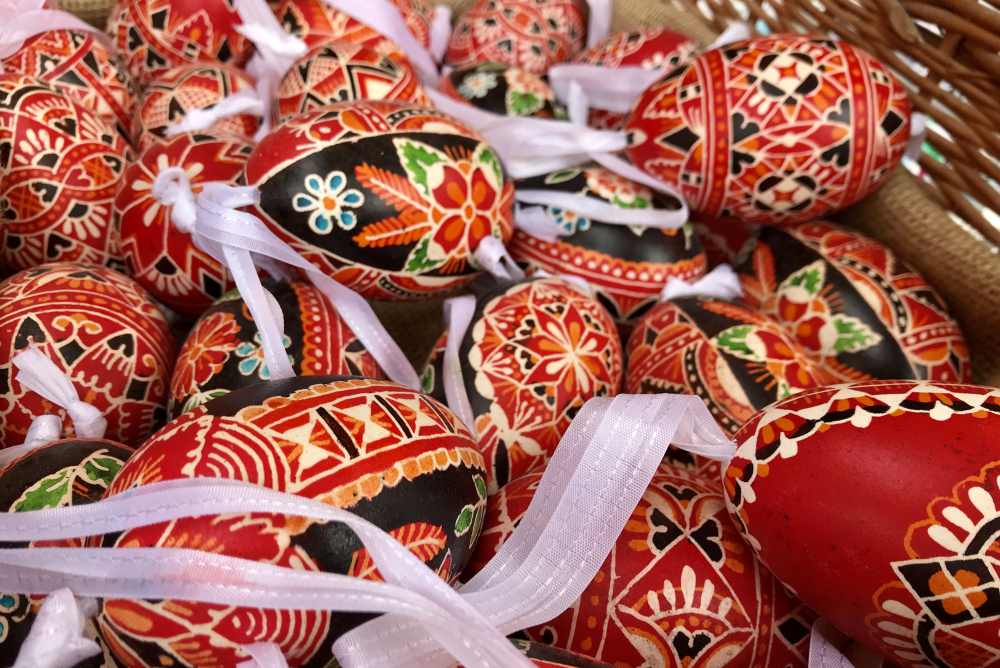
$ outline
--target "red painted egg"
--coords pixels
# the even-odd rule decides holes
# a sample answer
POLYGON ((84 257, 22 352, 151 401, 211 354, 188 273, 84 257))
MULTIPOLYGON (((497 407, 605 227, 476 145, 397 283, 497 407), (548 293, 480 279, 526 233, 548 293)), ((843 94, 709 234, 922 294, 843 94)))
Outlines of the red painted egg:
POLYGON ((652 175, 678 186, 694 212, 707 217, 736 218, 751 223, 782 223, 811 220, 850 205, 876 189, 900 161, 910 135, 910 105, 904 88, 885 66, 865 52, 845 42, 799 35, 782 35, 738 42, 705 52, 686 67, 676 70, 646 91, 636 105, 626 125, 634 140, 627 152, 632 162, 652 175))
MULTIPOLYGON (((621 386, 623 367, 621 346, 613 319, 597 301, 563 280, 547 278, 496 284, 488 281, 473 287, 478 290, 476 312, 460 346, 461 367, 481 449, 486 458, 491 492, 529 471, 544 466, 579 409, 592 397, 617 395, 621 386)), ((430 362, 424 376, 425 385, 439 398, 444 398, 442 357, 439 353, 430 362)), ((443 350, 446 334, 438 344, 438 353, 443 350)))
MULTIPOLYGON (((719 482, 690 475, 665 463, 660 466, 608 558, 576 602, 551 622, 525 630, 530 639, 591 656, 617 666, 654 666, 686 668, 805 668, 807 661, 810 629, 815 616, 788 592, 756 558, 727 513, 719 482)), ((474 556, 473 565, 485 563, 523 517, 542 474, 535 472, 512 482, 490 500, 482 540, 474 556)))
POLYGON ((507 242, 512 233, 513 186, 504 173, 496 154, 479 135, 445 114, 406 103, 383 101, 360 101, 335 105, 292 118, 262 140, 248 161, 245 180, 262 191, 257 213, 275 233, 327 274, 371 299, 416 300, 457 289, 473 280, 480 272, 471 262, 475 248, 489 235, 507 242))
MULTIPOLYGON (((698 47, 696 43, 685 35, 663 28, 652 28, 633 32, 624 32, 614 33, 577 56, 574 62, 611 68, 628 67, 641 67, 645 69, 662 69, 668 71, 687 63, 693 58, 698 47)), ((590 113, 589 125, 601 129, 619 129, 624 126, 628 115, 596 109, 590 113)))
POLYGON ((494 114, 509 116, 527 116, 543 118, 566 118, 567 112, 557 100, 554 92, 544 77, 519 68, 499 63, 482 63, 453 71, 442 79, 441 91, 453 98, 494 114))
POLYGON ((17 74, 2 74, 0 78, 0 242, 0 255, 6 270, 26 269, 51 261, 76 261, 93 264, 116 262, 119 254, 112 224, 112 203, 131 152, 123 136, 98 116, 36 79, 17 74))
MULTIPOLYGON (((44 414, 66 415, 64 411, 18 383, 11 358, 33 343, 67 374, 83 401, 94 405, 108 419, 107 437, 126 444, 138 444, 164 421, 167 386, 175 348, 166 319, 142 288, 130 279, 109 269, 70 263, 55 263, 20 272, 0 284, 0 448, 21 444, 33 419, 44 414)), ((64 418, 64 433, 72 434, 70 421, 64 418)))
MULTIPOLYGON (((543 206, 567 235, 553 242, 534 237, 520 230, 516 231, 509 249, 515 260, 527 264, 530 270, 543 270, 551 274, 565 274, 582 278, 594 288, 596 296, 620 324, 633 322, 657 303, 661 291, 671 277, 693 282, 705 273, 706 259, 699 242, 690 227, 668 230, 604 223, 560 207, 543 206)), ((567 193, 589 198, 627 210, 658 209, 669 210, 675 208, 670 200, 637 183, 628 180, 600 166, 593 165, 583 168, 572 168, 517 181, 517 189, 550 190, 555 193, 567 193)))
MULTIPOLYGON (((237 291, 225 296, 206 311, 193 327, 180 351, 171 384, 170 413, 175 416, 236 390, 270 379, 260 336, 249 310, 237 291)), ((282 311, 284 327, 284 343, 294 370, 300 376, 356 376, 381 378, 382 374, 375 361, 326 298, 312 284, 304 282, 280 283, 265 280, 265 286, 275 298, 282 311)))
MULTIPOLYGON (((256 385, 214 400, 171 422, 135 453, 111 486, 110 495, 158 481, 203 476, 239 480, 344 508, 384 529, 447 581, 453 581, 464 567, 479 535, 486 506, 483 460, 472 437, 449 410, 427 396, 387 381, 301 377, 256 385)), ((369 617, 320 611, 280 611, 164 600, 148 601, 112 599, 102 601, 97 626, 118 660, 128 666, 157 667, 169 665, 234 666, 248 658, 240 647, 255 642, 277 643, 291 666, 321 667, 329 663, 332 641, 369 617)), ((371 557, 351 530, 338 523, 321 523, 283 515, 249 514, 191 518, 125 532, 105 543, 133 547, 171 544, 313 572, 339 573, 369 579, 380 579, 371 557)))
POLYGON ((940 382, 968 382, 972 373, 968 348, 957 323, 952 319, 944 302, 919 274, 897 259, 888 247, 857 233, 821 221, 778 229, 764 228, 751 257, 740 267, 746 298, 752 305, 776 319, 813 359, 839 383, 875 379, 913 379, 940 382))
POLYGON ((761 226, 730 220, 723 221, 709 219, 693 220, 692 225, 704 248, 710 268, 724 263, 734 265, 739 263, 752 252, 761 226))
POLYGON ((277 122, 283 122, 296 115, 335 103, 359 100, 399 100, 425 106, 432 106, 415 71, 407 60, 398 60, 380 54, 373 49, 349 42, 325 42, 314 48, 294 64, 282 80, 277 93, 277 122))
POLYGON ((991 666, 1000 661, 1000 593, 996 563, 997 527, 1000 523, 1000 461, 995 438, 1000 428, 1000 390, 962 385, 931 384, 913 381, 877 381, 815 390, 781 402, 760 413, 737 434, 738 451, 726 474, 727 501, 742 530, 768 567, 806 603, 850 637, 880 651, 891 664, 905 668, 991 666))
POLYGON ((253 50, 253 44, 237 31, 242 21, 232 2, 216 0, 119 0, 109 18, 108 29, 128 70, 138 83, 145 84, 174 66, 201 62, 230 64, 240 67, 248 60, 253 50))
POLYGON ((119 129, 128 137, 133 105, 133 84, 120 66, 118 59, 94 34, 86 31, 61 29, 48 31, 29 38, 17 52, 2 61, 3 71, 18 73, 38 78, 119 129))
MULTIPOLYGON (((136 145, 143 151, 155 143, 167 140, 167 130, 170 125, 182 121, 189 111, 213 107, 228 96, 245 91, 254 92, 254 83, 246 74, 236 68, 212 64, 183 65, 164 72, 151 81, 142 94, 134 116, 132 132, 136 145)), ((259 127, 260 117, 249 112, 222 118, 205 130, 210 134, 231 134, 251 142, 259 127)))
POLYGON ((218 261, 194 245, 190 234, 177 228, 171 218, 172 206, 161 204, 152 194, 153 185, 160 174, 171 168, 181 168, 186 173, 194 193, 199 193, 204 182, 219 181, 236 184, 253 146, 240 137, 202 133, 185 133, 148 147, 127 169, 124 183, 115 200, 115 211, 120 227, 121 251, 131 276, 157 299, 178 313, 190 316, 199 315, 233 286, 231 279, 218 261))
POLYGON ((536 74, 544 74, 552 65, 568 61, 582 51, 586 43, 588 7, 584 0, 477 0, 459 19, 454 28, 445 57, 446 64, 455 68, 462 68, 485 62, 498 62, 521 68, 536 74))
POLYGON ((828 379, 809 361, 804 352, 774 321, 742 304, 723 300, 697 297, 683 297, 659 304, 640 320, 632 333, 627 346, 628 367, 625 384, 626 392, 640 394, 671 393, 696 395, 704 400, 714 418, 725 431, 734 432, 762 408, 776 401, 805 390, 826 384, 828 379))

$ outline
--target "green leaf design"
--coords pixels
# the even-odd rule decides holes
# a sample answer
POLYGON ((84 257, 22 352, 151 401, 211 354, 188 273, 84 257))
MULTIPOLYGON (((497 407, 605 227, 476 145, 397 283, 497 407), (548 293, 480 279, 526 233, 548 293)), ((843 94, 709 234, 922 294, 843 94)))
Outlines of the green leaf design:
POLYGON ((745 324, 731 327, 719 333, 714 340, 715 345, 722 350, 731 354, 741 359, 757 362, 765 361, 748 345, 747 340, 749 336, 754 330, 754 326, 745 324))
POLYGON ((421 389, 426 394, 430 394, 433 392, 435 384, 435 369, 432 365, 428 364, 421 375, 421 389))
POLYGON ((615 195, 612 200, 613 204, 621 208, 628 209, 646 209, 650 208, 652 204, 650 200, 644 197, 638 195, 633 199, 629 201, 622 199, 617 195, 615 195))
POLYGON ((545 184, 552 185, 558 184, 573 180, 580 175, 582 170, 578 169, 562 169, 548 174, 545 178, 545 184))
POLYGON ((475 518, 476 506, 469 504, 462 509, 455 523, 455 531, 457 536, 463 536, 468 532, 472 525, 475 518))
POLYGON ((857 318, 841 315, 835 315, 831 321, 837 331, 837 337, 834 347, 835 353, 855 353, 873 347, 881 342, 882 337, 857 318))
POLYGON ((419 273, 433 269, 439 265, 442 261, 430 259, 428 253, 430 238, 424 237, 411 252, 406 265, 405 270, 409 272, 419 273))
POLYGON ((498 190, 502 188, 504 178, 503 169, 499 159, 495 152, 491 148, 485 144, 481 144, 477 149, 473 157, 474 164, 480 164, 487 168, 489 172, 495 179, 493 185, 498 190))
POLYGON ((93 454, 82 462, 82 469, 80 477, 87 482, 107 489, 123 466, 123 462, 102 450, 93 454))
POLYGON ((75 467, 66 467, 38 481, 26 490, 14 503, 11 507, 12 511, 19 512, 56 508, 69 504, 71 485, 72 478, 75 467))
POLYGON ((480 475, 475 475, 473 480, 477 493, 477 495, 481 501, 485 501, 487 496, 487 486, 484 480, 480 475))
POLYGON ((533 93, 510 90, 507 94, 507 106, 509 113, 519 116, 529 116, 540 110, 544 105, 544 100, 533 93))
POLYGON ((447 156, 436 149, 424 143, 398 137, 394 142, 400 161, 406 171, 409 178, 419 186, 424 195, 429 196, 431 189, 429 183, 428 168, 448 160, 447 156))
POLYGON ((814 296, 818 294, 822 288, 825 282, 826 265, 823 260, 818 260, 789 276, 784 282, 782 286, 782 290, 798 287, 804 289, 810 296, 814 296))

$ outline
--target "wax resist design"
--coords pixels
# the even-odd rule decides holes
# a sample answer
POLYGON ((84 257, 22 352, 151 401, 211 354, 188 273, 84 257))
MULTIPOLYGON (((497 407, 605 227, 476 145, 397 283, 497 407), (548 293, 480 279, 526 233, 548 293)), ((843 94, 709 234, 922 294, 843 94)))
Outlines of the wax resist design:
POLYGON ((16 53, 3 60, 4 72, 15 72, 41 80, 112 125, 116 125, 126 137, 129 132, 133 102, 133 83, 119 66, 117 59, 92 32, 74 30, 51 30, 28 38, 16 53))
MULTIPOLYGON (((482 508, 483 461, 472 437, 449 410, 426 396, 390 382, 322 377, 274 381, 227 395, 187 413, 164 428, 126 465, 111 488, 111 495, 157 481, 207 475, 242 480, 351 510, 393 535, 445 580, 453 581, 465 565, 478 537, 474 526, 462 523, 469 507, 482 508)), ((368 617, 324 612, 264 610, 168 601, 104 600, 98 620, 99 629, 119 661, 128 668, 167 664, 234 665, 247 658, 239 646, 254 642, 276 642, 292 666, 325 667, 333 640, 368 617)), ((347 574, 374 579, 380 576, 352 531, 338 524, 318 524, 299 517, 259 515, 202 517, 125 532, 112 541, 119 546, 179 545, 304 570, 347 574)))
POLYGON ((521 68, 535 74, 543 74, 554 64, 568 61, 584 48, 587 34, 587 6, 582 0, 479 0, 459 18, 454 28, 445 58, 445 63, 455 68, 462 68, 485 62, 502 63, 521 68))
POLYGON ((727 500, 742 530, 778 577, 797 589, 805 601, 851 636, 879 649, 895 665, 918 668, 989 665, 1000 659, 994 638, 1000 625, 995 550, 1000 499, 997 476, 1000 466, 987 445, 1000 422, 1000 391, 990 388, 905 381, 881 381, 826 388, 803 394, 763 411, 737 435, 738 452, 726 474, 727 500), (852 498, 844 509, 844 518, 837 517, 825 525, 822 536, 802 533, 818 507, 822 507, 848 483, 852 498), (854 526, 853 507, 868 507, 865 535, 857 535, 851 553, 822 555, 829 542, 843 540, 854 526), (777 487, 809 471, 824 471, 826 480, 793 503, 777 487), (846 582, 834 595, 829 588, 802 578, 804 562, 827 573, 831 581, 846 582), (889 462, 877 477, 857 476, 850 472, 865 460, 889 462), (786 541, 780 537, 799 530, 796 554, 785 553, 786 541), (919 466, 928 447, 936 453, 933 467, 919 466), (891 458, 907 447, 912 449, 906 458, 891 458))
MULTIPOLYGON (((543 270, 554 275, 566 274, 580 277, 593 287, 597 298, 620 324, 633 322, 654 305, 667 281, 672 277, 691 282, 705 274, 706 260, 699 242, 689 227, 671 230, 615 225, 585 218, 572 211, 552 206, 543 206, 565 235, 554 241, 541 239, 517 230, 510 246, 511 255, 519 262, 525 263, 531 271, 543 270)), ((518 188, 529 190, 548 190, 596 199, 626 210, 671 209, 673 203, 645 187, 596 165, 583 168, 573 168, 518 181, 518 188)))
MULTIPOLYGON (((171 383, 171 414, 176 416, 232 391, 270 379, 259 334, 250 312, 238 293, 234 291, 218 301, 196 322, 180 351, 171 383)), ((357 376, 380 378, 382 374, 374 360, 325 297, 308 282, 279 283, 265 280, 265 286, 277 300, 284 318, 285 347, 294 370, 301 376, 357 376)))
POLYGON ((566 119, 566 109, 556 100, 555 94, 545 78, 522 69, 498 63, 482 63, 454 71, 443 79, 440 88, 447 95, 483 110, 500 115, 566 119))
POLYGON ((910 133, 910 106, 904 89, 887 68, 866 53, 844 42, 799 36, 785 35, 738 42, 705 52, 686 67, 675 70, 641 96, 626 126, 635 141, 628 151, 632 163, 668 183, 677 184, 694 212, 707 217, 735 217, 751 223, 778 223, 811 220, 854 203, 878 187, 903 156, 910 133))
POLYGON ((666 393, 693 394, 703 399, 713 416, 724 430, 732 434, 759 410, 779 399, 825 384, 827 379, 811 363, 797 344, 786 335, 776 323, 743 305, 723 300, 686 296, 658 305, 639 321, 628 342, 627 355, 629 362, 625 386, 629 393, 666 393))
MULTIPOLYGON (((715 481, 693 476, 664 463, 660 466, 608 558, 577 601, 568 610, 546 624, 527 629, 526 634, 532 640, 581 653, 618 666, 684 666, 689 668, 771 666, 805 666, 813 614, 792 597, 755 557, 726 512, 724 499, 715 481)), ((483 538, 466 577, 474 573, 476 566, 487 562, 524 515, 543 473, 537 471, 509 483, 491 502, 483 538)))
POLYGON ((371 299, 413 300, 459 288, 473 280, 480 271, 472 263, 472 254, 486 236, 508 241, 512 232, 513 186, 504 174, 497 155, 477 134, 437 111, 389 101, 366 101, 334 105, 293 118, 265 137, 249 159, 246 170, 247 181, 262 191, 257 213, 276 234, 330 276, 371 299))
POLYGON ((118 257, 117 241, 112 230, 112 202, 131 152, 123 136, 98 116, 38 80, 18 74, 0 74, 0 145, 5 171, 0 188, 0 256, 7 270, 31 268, 50 261, 76 261, 93 264, 116 262, 118 257))
POLYGON ((46 413, 63 416, 67 436, 73 433, 64 411, 17 383, 11 359, 16 353, 33 344, 63 370, 75 386, 82 400, 94 405, 108 419, 107 437, 126 444, 139 444, 164 420, 167 385, 175 348, 166 319, 146 293, 130 279, 112 270, 69 263, 46 265, 19 273, 0 284, 0 420, 0 447, 21 445, 33 418, 46 413))
POLYGON ((858 233, 823 222, 763 230, 752 255, 740 268, 746 298, 752 305, 776 319, 828 373, 842 383, 871 379, 925 379, 941 382, 969 381, 972 373, 968 349, 958 324, 952 318, 944 302, 923 278, 898 259, 888 248, 858 233))
POLYGON ((160 301, 179 313, 196 317, 233 286, 226 271, 216 260, 194 245, 189 233, 180 230, 172 220, 172 206, 161 204, 152 191, 158 175, 173 167, 183 169, 194 193, 200 192, 203 183, 214 181, 236 183, 253 148, 248 142, 233 136, 198 133, 184 133, 162 143, 154 144, 129 166, 115 201, 115 211, 120 224, 121 252, 131 275, 160 301))

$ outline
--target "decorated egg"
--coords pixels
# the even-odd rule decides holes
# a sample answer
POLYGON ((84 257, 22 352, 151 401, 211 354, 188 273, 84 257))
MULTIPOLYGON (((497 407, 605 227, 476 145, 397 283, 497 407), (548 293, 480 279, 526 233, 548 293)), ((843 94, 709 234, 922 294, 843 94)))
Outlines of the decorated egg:
MULTIPOLYGON (((431 398, 391 382, 330 377, 299 377, 254 385, 205 404, 171 422, 137 451, 112 484, 111 495, 159 481, 204 476, 239 480, 344 508, 384 529, 448 582, 457 579, 476 543, 486 508, 483 460, 471 435, 451 412, 431 398)), ((332 641, 370 616, 322 611, 281 611, 187 602, 108 599, 102 602, 97 626, 120 661, 133 666, 199 665, 234 666, 248 658, 240 646, 255 643, 276 643, 291 666, 326 666, 332 641)), ((188 547, 305 571, 336 573, 369 579, 381 579, 373 560, 354 533, 343 524, 318 522, 299 517, 247 513, 184 519, 125 532, 104 543, 133 547, 183 543, 188 547)))
POLYGON ((828 380, 811 362, 800 347, 774 321, 740 303, 701 297, 683 297, 659 304, 638 322, 629 340, 626 353, 629 360, 625 384, 626 392, 640 394, 674 393, 695 395, 704 400, 712 415, 724 430, 733 433, 762 408, 776 401, 805 390, 826 384, 828 380))
POLYGON ((775 318, 812 358, 840 383, 872 379, 912 379, 942 382, 964 382, 970 380, 972 371, 966 341, 942 300, 921 276, 899 261, 887 247, 858 233, 823 222, 817 222, 778 229, 764 228, 751 257, 740 268, 746 298, 753 306, 775 318))
MULTIPOLYGON (((247 306, 237 291, 232 291, 209 308, 195 324, 181 349, 171 382, 171 413, 175 416, 235 390, 270 379, 260 335, 247 306)), ((380 378, 382 374, 374 360, 327 299, 310 283, 265 281, 265 286, 275 298, 282 311, 284 326, 284 344, 294 371, 301 376, 321 376, 338 375, 380 378)))
POLYGON ((727 503, 744 533, 768 567, 806 603, 845 634, 881 652, 889 664, 905 668, 989 666, 1000 660, 1000 592, 996 562, 1000 463, 995 439, 1000 427, 1000 390, 963 385, 932 384, 919 381, 873 381, 816 390, 782 401, 757 415, 737 433, 738 450, 726 474, 727 503))
POLYGON ((738 264, 752 252, 761 226, 733 220, 724 220, 703 219, 692 221, 692 225, 705 250, 710 268, 724 263, 732 265, 738 264))
MULTIPOLYGON (((248 76, 238 69, 217 64, 180 65, 160 74, 148 84, 141 97, 134 116, 132 133, 137 146, 143 151, 154 143, 166 141, 169 126, 182 121, 188 112, 197 109, 205 109, 213 107, 224 99, 236 93, 254 91, 254 83, 248 76)), ((259 127, 260 117, 252 113, 243 113, 221 118, 204 131, 213 134, 230 134, 251 141, 259 127)))
POLYGON ((611 668, 609 664, 598 662, 582 655, 555 648, 541 643, 517 639, 512 639, 511 641, 537 668, 611 668))
POLYGON ((400 100, 424 106, 431 106, 415 71, 407 60, 398 60, 381 54, 370 48, 349 42, 336 41, 324 43, 314 48, 290 67, 281 82, 277 94, 277 121, 282 122, 298 114, 336 103, 357 100, 400 100))
MULTIPOLYGON (((665 28, 651 28, 633 32, 622 32, 614 33, 576 57, 576 63, 612 68, 627 67, 641 67, 645 69, 662 69, 666 73, 690 61, 695 55, 697 44, 686 36, 665 28)), ((624 125, 628 115, 595 109, 590 114, 589 125, 601 129, 621 129, 624 125)))
MULTIPOLYGON (((755 557, 726 511, 724 496, 717 481, 693 476, 663 463, 658 470, 600 570, 569 609, 547 623, 524 631, 531 640, 581 653, 618 666, 672 666, 690 668, 806 667, 810 632, 815 616, 788 592, 755 557)), ((475 572, 475 567, 488 561, 525 514, 542 474, 538 471, 513 481, 490 500, 482 538, 466 576, 475 572)))
POLYGON ((453 71, 442 79, 441 90, 452 98, 465 102, 477 108, 496 114, 508 116, 528 116, 544 118, 566 118, 566 109, 557 102, 554 92, 544 77, 519 68, 499 63, 481 63, 453 71))
POLYGON ((570 60, 584 49, 587 36, 588 6, 584 0, 477 0, 459 19, 454 28, 445 57, 445 63, 454 68, 463 68, 486 62, 504 63, 540 75, 545 73, 552 65, 570 60))
POLYGON ((194 193, 200 192, 203 183, 214 181, 236 183, 253 148, 246 140, 234 136, 199 132, 176 135, 163 143, 153 143, 126 171, 124 183, 115 200, 115 212, 120 228, 121 252, 131 275, 159 301, 182 315, 197 316, 232 287, 230 278, 220 263, 195 245, 189 233, 178 228, 171 218, 173 206, 160 203, 152 192, 158 177, 172 169, 183 169, 194 193))
POLYGON ((334 105, 290 119, 263 139, 250 157, 246 169, 246 182, 261 191, 257 212, 273 232, 328 275, 370 299, 413 300, 458 289, 480 274, 472 262, 475 249, 489 235, 507 242, 512 233, 513 186, 504 173, 496 153, 479 135, 443 113, 405 103, 382 101, 359 101, 334 105))
POLYGON ((67 375, 82 400, 95 406, 108 419, 107 437, 126 444, 140 444, 165 418, 168 380, 174 357, 174 344, 166 319, 145 291, 130 279, 110 269, 71 263, 55 263, 20 272, 0 284, 0 448, 22 444, 33 419, 47 413, 63 417, 65 434, 72 435, 72 426, 62 409, 19 384, 11 358, 33 344, 67 375))
MULTIPOLYGON (((689 226, 670 230, 605 223, 557 206, 544 205, 551 219, 557 223, 565 235, 555 240, 544 240, 517 229, 510 245, 511 257, 534 270, 580 277, 593 287, 596 296, 620 324, 635 320, 657 303, 661 292, 670 277, 692 282, 705 274, 706 259, 699 242, 689 226)), ((582 168, 572 168, 517 181, 517 189, 573 194, 630 211, 650 209, 674 209, 671 200, 597 165, 582 168)))
POLYGON ((112 224, 112 203, 130 154, 130 148, 121 134, 96 115, 37 79, 17 74, 2 74, 0 80, 0 249, 3 265, 9 271, 31 268, 49 261, 76 261, 93 264, 103 264, 118 260, 118 250, 112 224))
POLYGON ((243 23, 233 3, 225 0, 119 0, 109 18, 108 29, 128 70, 137 82, 145 84, 174 66, 199 62, 231 64, 240 67, 248 60, 253 50, 253 45, 236 29, 243 23))
POLYGON ((694 212, 712 218, 734 218, 753 223, 782 223, 811 220, 850 205, 874 190, 900 161, 910 136, 910 105, 904 88, 885 66, 865 52, 845 42, 801 35, 782 35, 737 42, 705 52, 687 66, 674 71, 646 91, 635 106, 626 126, 634 141, 627 152, 633 164, 668 183, 677 184, 694 212))
MULTIPOLYGON (((623 366, 621 347, 614 321, 598 301, 561 279, 545 278, 513 283, 484 282, 473 287, 478 290, 475 316, 460 345, 460 362, 466 391, 475 421, 474 427, 489 471, 489 486, 491 493, 511 480, 546 463, 577 412, 592 397, 617 395, 621 385, 623 366)), ((425 389, 432 389, 436 397, 444 398, 442 352, 448 334, 444 334, 424 374, 425 389)))
MULTIPOLYGON (((13 461, 0 471, 0 512, 33 511, 83 505, 100 500, 132 452, 131 448, 106 440, 74 440, 57 441, 39 447, 13 461)), ((45 597, 17 593, 0 593, 0 665, 14 665, 19 652, 33 625, 36 613, 45 597)), ((83 539, 45 541, 46 546, 83 546, 83 539)), ((76 668, 97 668, 103 664, 96 658, 76 664, 76 668)), ((29 547, 30 543, 0 543, 5 548, 29 547)), ((93 635, 92 625, 88 622, 88 635, 93 635)))
POLYGON ((20 73, 43 81, 112 125, 128 137, 133 104, 132 81, 119 66, 117 57, 92 32, 60 29, 43 32, 27 39, 17 52, 2 61, 3 71, 20 73))

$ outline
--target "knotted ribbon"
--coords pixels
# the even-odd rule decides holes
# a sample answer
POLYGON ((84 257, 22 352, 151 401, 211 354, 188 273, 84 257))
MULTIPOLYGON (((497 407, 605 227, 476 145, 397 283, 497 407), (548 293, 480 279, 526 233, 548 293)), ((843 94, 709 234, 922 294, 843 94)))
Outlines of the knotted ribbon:
POLYGON ((661 293, 660 301, 668 301, 683 297, 696 296, 729 300, 740 299, 744 296, 742 286, 736 273, 729 264, 720 264, 705 276, 693 282, 688 282, 676 277, 669 278, 661 293))

